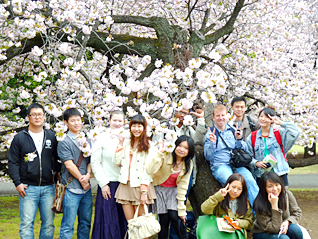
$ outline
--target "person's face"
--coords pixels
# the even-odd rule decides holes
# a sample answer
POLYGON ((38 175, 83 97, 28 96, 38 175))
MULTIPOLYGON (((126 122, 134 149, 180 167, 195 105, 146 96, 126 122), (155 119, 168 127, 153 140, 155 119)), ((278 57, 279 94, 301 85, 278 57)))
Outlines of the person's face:
POLYGON ((269 117, 264 114, 264 112, 261 112, 260 116, 259 117, 259 122, 261 127, 267 127, 271 125, 272 121, 269 117))
POLYGON ((65 121, 64 119, 65 124, 67 125, 70 132, 76 135, 78 134, 81 129, 82 125, 82 123, 81 116, 76 116, 74 115, 69 117, 68 121, 65 121))
POLYGON ((272 182, 272 181, 267 180, 266 183, 266 190, 267 194, 271 193, 275 196, 278 197, 280 195, 281 191, 282 187, 281 189, 281 184, 272 182))
POLYGON ((188 155, 189 151, 189 145, 187 141, 183 141, 176 147, 175 152, 175 154, 179 157, 184 158, 188 155))
POLYGON ((240 196, 243 190, 243 186, 241 181, 236 180, 234 181, 229 185, 229 189, 232 189, 229 192, 229 196, 230 200, 234 200, 240 196))
POLYGON ((142 124, 138 123, 134 124, 132 124, 130 130, 133 136, 137 138, 141 137, 142 134, 144 130, 144 126, 142 124))
POLYGON ((180 124, 183 124, 184 117, 189 114, 189 109, 183 109, 180 111, 178 111, 175 113, 175 117, 179 119, 180 124))
POLYGON ((124 123, 124 116, 121 114, 115 114, 113 115, 112 116, 110 120, 109 121, 111 130, 112 129, 114 129, 123 127, 124 123))
POLYGON ((26 116, 28 117, 30 126, 35 127, 42 127, 45 120, 45 115, 43 109, 39 108, 34 108, 30 110, 30 114, 26 116))
POLYGON ((217 127, 221 129, 225 127, 227 120, 227 112, 225 110, 221 110, 219 111, 215 111, 213 116, 213 120, 214 120, 217 127))
POLYGON ((234 103, 232 107, 233 113, 236 117, 242 117, 244 114, 246 110, 246 106, 244 101, 238 101, 234 103))

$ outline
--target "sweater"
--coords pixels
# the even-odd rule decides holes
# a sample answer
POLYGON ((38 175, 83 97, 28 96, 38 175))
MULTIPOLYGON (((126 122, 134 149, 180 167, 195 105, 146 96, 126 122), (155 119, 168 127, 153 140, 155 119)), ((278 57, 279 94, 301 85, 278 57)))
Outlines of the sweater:
POLYGON ((287 220, 291 223, 298 223, 301 218, 302 213, 293 194, 289 191, 287 189, 286 194, 287 207, 285 211, 283 211, 280 209, 276 210, 272 209, 270 213, 271 214, 267 214, 255 212, 256 214, 256 220, 254 221, 254 225, 252 229, 252 233, 261 233, 265 232, 273 234, 278 234, 280 230, 280 227, 283 222, 283 221, 287 220))
MULTIPOLYGON (((158 151, 157 152, 154 157, 147 163, 146 170, 148 174, 152 175, 154 187, 163 183, 168 179, 172 172, 173 164, 173 158, 171 153, 162 153, 158 151)), ((183 167, 178 176, 176 181, 177 185, 178 216, 186 216, 186 207, 184 202, 186 199, 185 195, 186 195, 190 179, 191 174, 193 167, 193 163, 191 159, 190 164, 190 169, 187 174, 185 174, 186 168, 183 162, 183 167)))

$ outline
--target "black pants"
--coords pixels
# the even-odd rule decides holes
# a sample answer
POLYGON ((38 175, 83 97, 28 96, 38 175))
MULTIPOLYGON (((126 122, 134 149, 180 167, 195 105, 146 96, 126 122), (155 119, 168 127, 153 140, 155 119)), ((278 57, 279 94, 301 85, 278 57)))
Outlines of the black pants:
POLYGON ((159 216, 159 221, 161 226, 161 230, 158 235, 158 239, 166 239, 168 238, 169 226, 171 222, 171 226, 174 228, 177 235, 179 239, 188 239, 188 235, 186 229, 182 220, 178 215, 178 212, 174 210, 168 210, 168 213, 164 214, 158 214, 159 216))

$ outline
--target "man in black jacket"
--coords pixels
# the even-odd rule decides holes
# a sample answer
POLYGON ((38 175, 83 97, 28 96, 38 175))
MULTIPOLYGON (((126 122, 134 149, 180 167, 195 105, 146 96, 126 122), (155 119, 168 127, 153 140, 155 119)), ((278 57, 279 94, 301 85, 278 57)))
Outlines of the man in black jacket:
POLYGON ((34 221, 37 209, 39 208, 42 223, 39 238, 44 239, 49 238, 53 238, 54 234, 54 213, 51 209, 55 195, 55 189, 53 179, 53 175, 54 171, 59 171, 61 166, 57 159, 57 141, 54 132, 42 128, 45 120, 45 114, 43 106, 37 103, 29 105, 27 112, 27 117, 29 120, 29 126, 14 137, 9 150, 9 159, 8 166, 9 176, 13 181, 19 194, 20 201, 19 206, 20 220, 21 220, 19 232, 21 238, 34 238, 34 221))

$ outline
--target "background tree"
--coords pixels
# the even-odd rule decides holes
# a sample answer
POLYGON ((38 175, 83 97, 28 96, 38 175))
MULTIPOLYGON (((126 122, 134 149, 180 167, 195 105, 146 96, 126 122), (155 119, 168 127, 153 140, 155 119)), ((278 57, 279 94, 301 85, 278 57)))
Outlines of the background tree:
MULTIPOLYGON (((298 144, 312 146, 318 139, 318 118, 316 54, 317 50, 317 2, 296 0, 218 0, 214 1, 204 0, 139 0, 113 1, 103 0, 44 0, 40 1, 24 0, 3 1, 0 5, 0 128, 2 132, 0 150, 6 152, 17 130, 25 125, 26 107, 35 100, 46 106, 47 116, 47 127, 55 130, 61 140, 66 129, 61 120, 62 112, 69 107, 77 107, 82 111, 85 121, 84 129, 90 138, 94 139, 106 126, 110 111, 122 107, 127 111, 127 119, 139 112, 147 117, 150 126, 149 133, 160 133, 166 130, 159 124, 165 121, 173 124, 177 120, 172 117, 174 111, 183 108, 191 108, 194 103, 216 104, 220 103, 228 105, 233 96, 242 95, 247 96, 250 114, 254 113, 256 102, 273 105, 283 120, 293 120, 302 131, 298 144)), ((211 118, 210 112, 206 112, 207 119, 211 118)), ((318 163, 316 158, 309 163, 318 163)))

